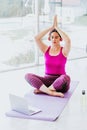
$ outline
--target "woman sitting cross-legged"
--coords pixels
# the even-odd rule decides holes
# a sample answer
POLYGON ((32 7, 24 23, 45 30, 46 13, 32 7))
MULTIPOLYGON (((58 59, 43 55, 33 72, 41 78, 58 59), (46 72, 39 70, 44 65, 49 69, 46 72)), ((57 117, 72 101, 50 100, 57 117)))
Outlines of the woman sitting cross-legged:
POLYGON ((58 27, 57 26, 57 16, 54 16, 54 19, 52 27, 46 29, 35 36, 35 40, 37 45, 42 52, 43 52, 45 60, 45 75, 43 76, 35 75, 37 74, 27 73, 25 76, 26 81, 32 86, 35 88, 34 93, 36 94, 40 93, 44 93, 53 96, 64 97, 64 93, 68 91, 70 87, 70 76, 66 74, 65 68, 66 69, 67 58, 70 51, 71 46, 71 42, 69 36, 58 27), (42 39, 48 32, 49 34, 48 38, 52 44, 49 46, 42 41, 42 39), (62 39, 64 42, 64 46, 62 47, 60 43, 61 43, 62 39))

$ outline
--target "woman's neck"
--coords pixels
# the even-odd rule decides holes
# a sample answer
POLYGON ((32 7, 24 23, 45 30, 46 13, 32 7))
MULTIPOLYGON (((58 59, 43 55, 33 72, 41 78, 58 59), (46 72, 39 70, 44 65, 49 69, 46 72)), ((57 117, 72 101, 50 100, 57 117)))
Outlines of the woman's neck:
POLYGON ((59 54, 60 52, 60 50, 61 46, 59 45, 55 46, 57 45, 52 45, 49 51, 49 54, 53 56, 55 56, 59 54))
POLYGON ((56 45, 52 45, 51 48, 51 49, 55 51, 60 50, 61 46, 57 44, 56 45))

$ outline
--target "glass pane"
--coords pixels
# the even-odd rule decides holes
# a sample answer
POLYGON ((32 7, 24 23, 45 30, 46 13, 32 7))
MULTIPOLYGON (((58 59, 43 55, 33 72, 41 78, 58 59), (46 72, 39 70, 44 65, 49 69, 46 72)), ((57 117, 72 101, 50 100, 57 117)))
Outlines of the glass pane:
MULTIPOLYGON (((39 7, 40 13, 39 12, 40 24, 39 22, 40 27, 40 31, 52 25, 53 18, 56 13, 58 16, 58 26, 63 30, 69 35, 71 39, 72 45, 71 51, 69 57, 70 61, 72 59, 84 58, 87 57, 87 44, 86 40, 87 30, 87 1, 85 0, 82 1, 78 0, 60 0, 42 0, 39 7)), ((50 44, 49 43, 46 36, 45 38, 44 36, 44 42, 45 40, 46 44, 50 44)), ((42 63, 44 61, 40 53, 40 62, 42 63)))
MULTIPOLYGON (((86 41, 87 27, 87 1, 85 0, 82 1, 78 0, 77 1, 73 0, 70 1, 68 0, 21 0, 1 0, 0 7, 0 71, 2 71, 16 68, 25 67, 33 64, 38 63, 38 50, 35 44, 34 38, 36 31, 37 26, 39 27, 39 31, 40 31, 52 25, 53 18, 56 13, 58 16, 58 26, 66 32, 68 33, 71 38, 72 43, 72 47, 71 52, 69 58, 70 59, 82 58, 87 56, 87 45, 86 41), (39 12, 35 12, 35 8, 37 1, 38 3, 38 8, 39 12), (36 18, 36 13, 38 13, 39 19, 39 23, 37 23, 36 18)), ((39 64, 44 62, 43 58, 43 54, 39 51, 39 64)), ((45 36, 43 41, 50 45, 50 42, 48 42, 48 36, 45 36)))
POLYGON ((35 63, 35 45, 34 38, 36 25, 35 24, 35 1, 33 0, 2 0, 2 2, 0 2, 0 71, 3 71, 11 69, 18 68, 33 64, 35 63))

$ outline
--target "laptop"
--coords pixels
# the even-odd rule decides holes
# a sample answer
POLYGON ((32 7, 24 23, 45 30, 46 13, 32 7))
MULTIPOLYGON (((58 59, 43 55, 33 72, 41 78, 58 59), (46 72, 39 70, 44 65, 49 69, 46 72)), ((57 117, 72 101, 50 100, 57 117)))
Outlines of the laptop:
POLYGON ((11 107, 12 110, 20 113, 25 114, 30 116, 39 112, 40 112, 42 111, 38 108, 31 105, 29 105, 28 101, 26 101, 28 100, 22 97, 17 96, 12 94, 9 94, 9 98, 11 107))

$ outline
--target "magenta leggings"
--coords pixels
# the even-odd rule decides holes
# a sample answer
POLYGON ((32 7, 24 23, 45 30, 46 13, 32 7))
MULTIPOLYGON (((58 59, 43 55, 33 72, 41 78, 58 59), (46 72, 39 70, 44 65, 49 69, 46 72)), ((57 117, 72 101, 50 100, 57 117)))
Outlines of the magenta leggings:
POLYGON ((55 75, 57 76, 51 75, 46 75, 42 77, 43 76, 39 76, 35 74, 29 73, 25 75, 25 78, 28 83, 32 86, 38 89, 40 89, 40 88, 43 84, 48 87, 51 85, 53 85, 53 87, 57 90, 55 91, 62 92, 63 92, 63 93, 68 91, 70 87, 70 77, 69 76, 65 74, 61 75, 55 75))

